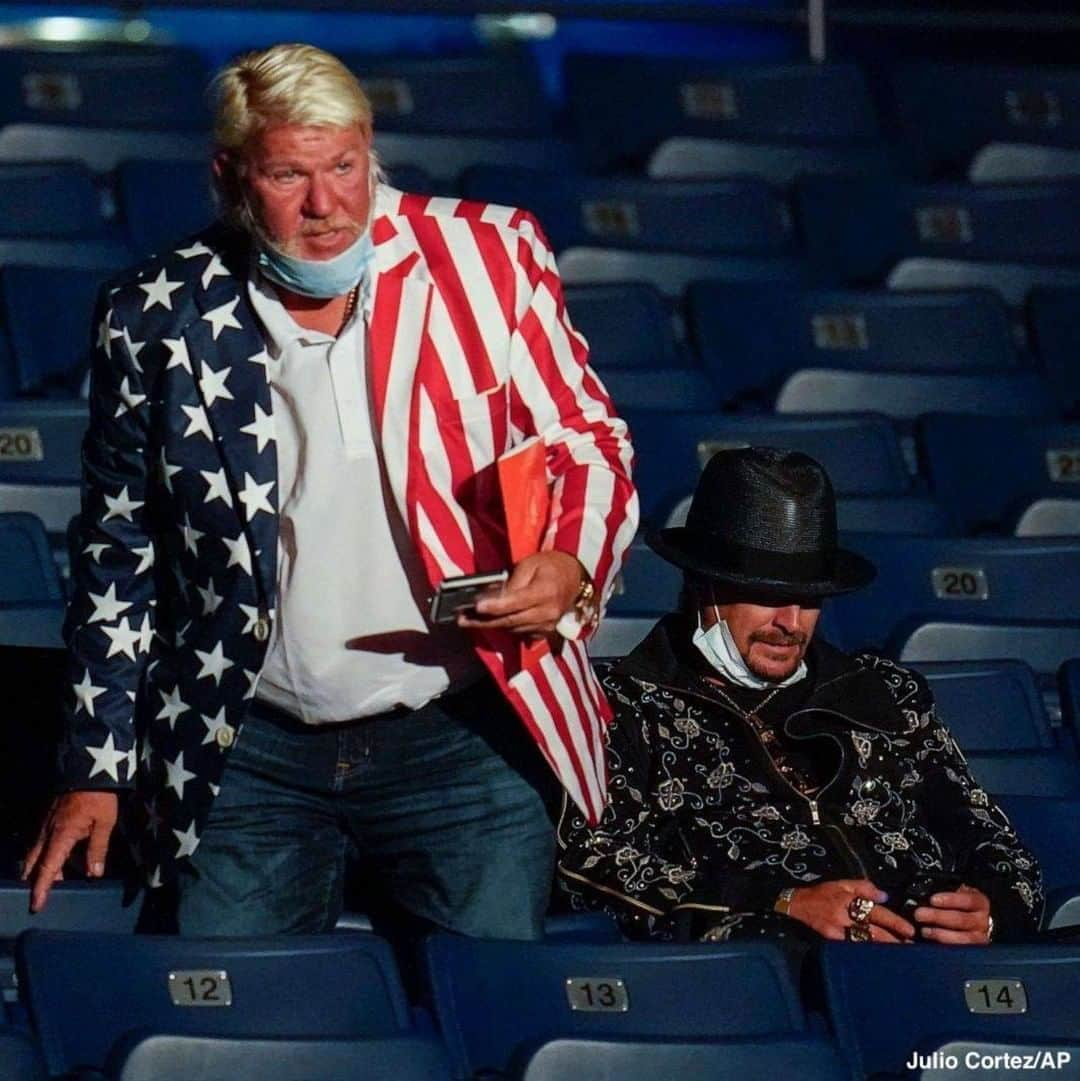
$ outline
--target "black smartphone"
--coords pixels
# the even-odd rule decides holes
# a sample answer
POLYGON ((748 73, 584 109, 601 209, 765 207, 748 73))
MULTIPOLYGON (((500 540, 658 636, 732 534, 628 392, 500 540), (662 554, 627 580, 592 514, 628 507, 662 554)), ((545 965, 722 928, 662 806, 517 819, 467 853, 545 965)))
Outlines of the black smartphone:
POLYGON ((494 586, 502 585, 508 580, 509 572, 505 570, 447 578, 440 583, 431 601, 430 619, 433 624, 454 623, 458 612, 475 607, 477 601, 494 586))

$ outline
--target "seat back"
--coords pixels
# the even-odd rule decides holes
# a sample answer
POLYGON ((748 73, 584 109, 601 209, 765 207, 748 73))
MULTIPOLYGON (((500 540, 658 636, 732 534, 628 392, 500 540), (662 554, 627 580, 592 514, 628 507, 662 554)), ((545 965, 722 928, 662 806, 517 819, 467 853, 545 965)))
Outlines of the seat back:
POLYGON ((388 943, 370 934, 337 932, 331 935, 235 939, 187 939, 168 936, 106 935, 30 930, 16 940, 16 961, 20 988, 53 1074, 79 1067, 102 1067, 113 1045, 127 1032, 139 1028, 182 1035, 317 1037, 342 1038, 402 1034, 410 1028, 410 1013, 388 943))
POLYGON ((1080 995, 1080 947, 1055 945, 977 947, 918 945, 899 950, 873 945, 855 948, 847 943, 826 943, 821 951, 827 1007, 839 1042, 859 1076, 888 1072, 901 1075, 912 1051, 955 1037, 1001 1039, 1004 1033, 1018 1041, 1065 1036, 1076 1032, 1076 1004, 1080 995), (917 989, 917 993, 887 993, 886 989, 917 989))
POLYGON ((1080 797, 1080 768, 1073 757, 1065 757, 1059 752, 1031 751, 972 753, 967 755, 968 764, 974 777, 983 788, 995 796, 1014 795, 1042 798, 1069 799, 1080 797))
POLYGON ((113 275, 113 270, 9 265, 0 269, 0 294, 5 318, 13 346, 18 390, 22 393, 39 392, 59 382, 74 383, 79 371, 88 367, 91 344, 99 328, 91 326, 99 294, 105 281, 113 275))
POLYGON ((184 50, 143 47, 138 49, 103 47, 81 50, 19 48, 6 50, 0 73, 0 124, 24 124, 33 123, 170 130, 198 130, 208 125, 209 117, 204 103, 207 73, 197 53, 184 50))
POLYGON ((1066 267, 1029 263, 922 257, 912 257, 900 261, 889 272, 887 282, 888 288, 902 290, 941 290, 983 288, 996 291, 1012 309, 1022 309, 1031 291, 1042 286, 1080 287, 1080 270, 1066 267))
POLYGON ((680 367, 684 360, 678 353, 673 331, 671 311, 660 293, 651 284, 631 283, 568 286, 565 291, 566 301, 572 324, 588 341, 590 365, 599 368, 642 369, 680 367))
POLYGON ((1048 716, 1032 670, 1025 664, 1015 661, 980 662, 924 662, 917 667, 927 679, 934 694, 938 717, 947 725, 964 752, 1036 751, 1049 752, 1056 747, 1048 716))
POLYGON ((947 507, 940 502, 926 497, 902 496, 863 496, 840 498, 837 503, 837 517, 840 530, 854 532, 882 532, 908 535, 939 536, 956 535, 959 531, 955 517, 947 507))
POLYGON ((6 1026, 0 1027, 0 1075, 8 1081, 46 1081, 47 1073, 39 1051, 29 1035, 16 1027, 6 1026))
POLYGON ((1005 183, 1071 180, 1080 178, 1080 151, 1023 143, 994 143, 984 147, 975 154, 968 171, 969 179, 975 183, 1005 183))
POLYGON ((411 133, 464 134, 507 136, 544 136, 552 130, 550 110, 538 72, 528 53, 501 53, 478 56, 440 57, 375 57, 363 54, 346 54, 342 58, 358 77, 373 105, 381 129, 411 133))
POLYGON ((1080 800, 1018 794, 1002 794, 998 801, 1019 837, 1035 854, 1039 861, 1043 876, 1044 887, 1048 894, 1067 888, 1075 889, 1080 882, 1080 800))
POLYGON ((682 584, 682 571, 663 559, 639 540, 628 551, 626 561, 617 580, 607 611, 614 616, 646 615, 655 618, 676 609, 682 584))
MULTIPOLYGON (((865 588, 830 602, 830 617, 845 647, 895 645, 906 640, 914 627, 934 621, 974 623, 1052 621, 1076 621, 1080 606, 1080 544, 1067 540, 987 539, 915 537, 893 537, 883 534, 846 534, 844 544, 869 558, 877 568, 877 578, 865 588)), ((919 656, 919 660, 960 659, 955 653, 951 658, 919 656)))
POLYGON ((81 445, 88 423, 88 410, 85 402, 10 401, 0 404, 0 482, 15 484, 78 484, 81 476, 81 445))
POLYGON ((793 235, 785 201, 774 189, 759 180, 662 182, 635 178, 599 178, 506 166, 478 166, 467 171, 463 179, 464 197, 525 208, 534 213, 557 252, 575 245, 594 245, 703 254, 736 253, 751 255, 784 255, 793 251, 793 235))
POLYGON ((919 663, 930 661, 1015 659, 1024 662, 1038 674, 1041 683, 1049 682, 1062 663, 1073 656, 1080 656, 1080 623, 1075 621, 1051 620, 1038 621, 1014 619, 988 620, 976 622, 962 618, 921 620, 914 617, 895 636, 891 651, 905 662, 919 663))
POLYGON ((1038 498, 1066 498, 1080 495, 1080 423, 1058 424, 1012 417, 968 413, 924 416, 918 423, 918 440, 931 487, 937 497, 954 509, 967 532, 1011 532, 1017 517, 1038 498))
POLYGON ((564 72, 572 122, 592 168, 640 166, 658 143, 669 136, 683 135, 699 137, 798 143, 844 143, 874 138, 879 128, 861 71, 851 64, 733 64, 688 58, 572 54, 565 59, 564 72))
POLYGON ((49 164, 15 163, 0 164, 0 236, 15 238, 68 238, 101 236, 105 230, 100 201, 91 172, 78 162, 55 162, 49 164))
POLYGON ((1075 416, 1080 415, 1080 365, 1076 365, 1076 358, 1080 353, 1080 316, 1077 311, 1080 304, 1080 288, 1038 287, 1031 291, 1029 302, 1029 312, 1036 350, 1043 367, 1055 389, 1063 412, 1075 416))
POLYGON ((40 520, 29 514, 0 512, 0 550, 3 554, 0 564, 0 605, 6 606, 58 602, 63 599, 63 591, 56 566, 52 558, 45 529, 40 520))
POLYGON ((136 159, 124 161, 117 170, 116 177, 119 211, 135 251, 145 256, 160 251, 207 226, 217 217, 211 190, 210 170, 205 160, 171 160, 136 159))
POLYGON ((907 294, 885 291, 802 289, 794 285, 703 282, 691 286, 687 294, 688 327, 701 358, 727 402, 749 395, 771 403, 784 377, 801 368, 853 369, 858 371, 957 372, 992 371, 1014 368, 1018 363, 1008 312, 1000 297, 988 291, 933 294, 907 294))
POLYGON ((720 408, 720 399, 713 384, 702 372, 690 369, 623 369, 615 368, 602 373, 601 378, 618 412, 644 409, 682 414, 692 411, 706 411, 720 408))
POLYGON ((550 944, 470 939, 439 934, 429 938, 424 946, 435 1012, 456 1069, 468 1074, 484 1070, 508 1070, 517 1049, 557 1036, 610 1038, 617 1037, 715 1038, 733 1035, 758 1036, 804 1031, 805 1020, 783 951, 771 943, 713 946, 550 944))
POLYGON ((819 460, 827 469, 837 492, 842 495, 902 494, 908 491, 911 483, 894 427, 882 416, 802 417, 738 416, 716 413, 688 413, 676 415, 646 410, 625 412, 638 455, 635 473, 644 518, 664 522, 675 506, 695 488, 702 468, 716 450, 747 445, 769 446, 802 451, 819 460))

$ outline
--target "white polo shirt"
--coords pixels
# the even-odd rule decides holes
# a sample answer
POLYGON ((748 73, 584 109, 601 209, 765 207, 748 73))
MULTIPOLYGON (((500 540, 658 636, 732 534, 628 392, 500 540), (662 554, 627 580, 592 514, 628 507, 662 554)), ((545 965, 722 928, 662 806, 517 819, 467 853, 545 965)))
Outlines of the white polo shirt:
POLYGON ((300 327, 285 309, 272 285, 257 272, 249 280, 249 296, 265 332, 278 461, 279 525, 276 620, 255 696, 312 725, 369 717, 401 706, 416 709, 447 690, 473 681, 483 669, 465 633, 452 626, 428 627, 425 616, 431 587, 385 478, 368 386, 366 304, 362 301, 338 338, 300 327))

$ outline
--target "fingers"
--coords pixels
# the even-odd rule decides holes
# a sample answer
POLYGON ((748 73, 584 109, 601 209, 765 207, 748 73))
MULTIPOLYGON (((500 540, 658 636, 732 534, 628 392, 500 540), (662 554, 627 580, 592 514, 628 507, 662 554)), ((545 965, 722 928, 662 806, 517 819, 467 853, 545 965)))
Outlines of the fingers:
POLYGON ((62 880, 62 869, 72 850, 81 837, 71 832, 53 834, 48 846, 33 875, 30 910, 35 913, 41 911, 45 904, 52 886, 56 882, 62 880))
POLYGON ((876 943, 889 944, 905 944, 910 943, 911 939, 895 935, 883 926, 871 924, 869 928, 871 936, 871 940, 876 943))
POLYGON ((881 890, 871 881, 867 879, 858 879, 854 880, 838 880, 837 885, 846 888, 849 893, 873 901, 877 904, 884 904, 888 899, 888 895, 885 891, 881 890))
POLYGON ((110 837, 111 829, 96 821, 91 830, 86 853, 86 872, 88 877, 101 878, 105 872, 105 863, 110 837))
POLYGON ((930 898, 930 903, 934 908, 949 909, 972 912, 988 910, 988 901, 980 891, 962 887, 957 892, 946 892, 935 894, 930 898))
POLYGON ((950 945, 984 945, 987 941, 986 931, 956 931, 933 927, 922 927, 921 932, 921 937, 928 941, 950 945))
POLYGON ((917 922, 924 927, 935 927, 963 931, 975 931, 985 928, 987 922, 985 914, 978 912, 970 912, 936 908, 924 906, 915 910, 914 917, 917 922))
POLYGON ((875 905, 869 916, 869 923, 891 934, 899 940, 910 941, 914 939, 917 929, 909 922, 891 910, 881 905, 875 905))
POLYGON ((35 869, 43 851, 49 826, 48 822, 40 832, 33 846, 26 855, 19 879, 25 881, 30 878, 35 869))
POLYGON ((463 614, 458 617, 458 626, 464 629, 476 629, 480 630, 505 629, 521 634, 547 634, 553 631, 559 618, 551 616, 551 608, 544 606, 528 608, 516 613, 499 618, 473 618, 463 614))

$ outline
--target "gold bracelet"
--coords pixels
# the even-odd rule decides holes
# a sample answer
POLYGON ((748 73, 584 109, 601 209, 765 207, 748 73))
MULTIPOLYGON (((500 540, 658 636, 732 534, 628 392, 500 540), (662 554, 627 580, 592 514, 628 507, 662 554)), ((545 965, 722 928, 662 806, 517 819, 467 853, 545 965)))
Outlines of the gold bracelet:
POLYGON ((790 915, 790 908, 795 892, 795 887, 788 887, 781 890, 773 907, 776 912, 783 915, 790 915))

